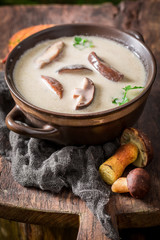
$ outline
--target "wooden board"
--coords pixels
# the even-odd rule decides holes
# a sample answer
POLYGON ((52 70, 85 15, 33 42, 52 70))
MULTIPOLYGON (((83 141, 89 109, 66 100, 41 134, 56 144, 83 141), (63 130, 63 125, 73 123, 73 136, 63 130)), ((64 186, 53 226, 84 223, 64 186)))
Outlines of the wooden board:
MULTIPOLYGON (((7 52, 7 41, 11 35, 22 28, 38 24, 54 23, 54 24, 82 22, 93 23, 99 23, 124 29, 135 29, 141 32, 147 45, 151 48, 156 58, 158 68, 157 77, 143 113, 136 126, 145 132, 149 136, 152 141, 154 149, 154 159, 147 169, 151 176, 151 189, 149 195, 143 200, 136 200, 132 198, 127 194, 123 195, 115 195, 111 202, 115 206, 114 211, 118 228, 145 227, 160 225, 160 149, 159 145, 160 137, 160 109, 159 105, 160 99, 160 81, 159 83, 160 74, 159 70, 160 64, 160 16, 159 12, 160 8, 160 0, 150 0, 146 1, 140 0, 139 1, 123 2, 119 6, 114 6, 110 3, 95 6, 87 5, 80 6, 74 5, 49 5, 29 6, 1 7, 0 12, 1 19, 0 22, 0 56, 4 57, 7 52)), ((63 191, 61 194, 55 195, 50 193, 32 189, 23 188, 12 179, 10 165, 5 159, 0 158, 0 217, 25 222, 41 224, 49 224, 61 227, 79 227, 79 234, 77 239, 98 240, 107 239, 104 235, 100 224, 83 202, 70 192, 63 191)))

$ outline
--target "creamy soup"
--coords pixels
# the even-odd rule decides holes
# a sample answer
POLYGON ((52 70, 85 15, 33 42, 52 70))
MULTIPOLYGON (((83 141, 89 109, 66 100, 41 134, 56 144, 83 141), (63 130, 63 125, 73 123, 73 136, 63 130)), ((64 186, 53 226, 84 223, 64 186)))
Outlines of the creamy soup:
MULTIPOLYGON (((17 89, 26 100, 34 105, 44 109, 62 113, 80 114, 83 113, 97 112, 102 111, 116 107, 123 101, 124 93, 123 87, 124 88, 129 85, 132 87, 137 86, 145 87, 146 75, 144 67, 138 56, 122 45, 116 42, 101 37, 91 36, 79 36, 83 39, 87 39, 89 42, 84 46, 74 44, 74 37, 65 37, 54 40, 48 40, 40 43, 25 52, 17 62, 13 74, 13 78, 17 89), (78 98, 73 98, 73 95, 76 88, 80 89, 83 85, 83 78, 89 78, 94 84, 95 90, 93 100, 85 107, 81 109, 76 109, 78 98), (103 63, 107 63, 119 72, 124 75, 123 79, 116 81, 110 80, 105 77, 89 62, 88 58, 89 54, 94 51, 102 62, 103 63), (36 61, 46 50, 49 46, 61 40, 64 44, 63 51, 54 59, 52 61, 41 68, 37 66, 36 61), (59 97, 43 80, 41 76, 48 76, 57 80, 63 87, 63 96, 59 97), (59 73, 58 70, 65 67, 73 65, 82 65, 91 70, 87 70, 59 73), (118 98, 119 104, 117 101, 118 98)), ((128 90, 127 97, 130 100, 139 94, 144 88, 128 90)))

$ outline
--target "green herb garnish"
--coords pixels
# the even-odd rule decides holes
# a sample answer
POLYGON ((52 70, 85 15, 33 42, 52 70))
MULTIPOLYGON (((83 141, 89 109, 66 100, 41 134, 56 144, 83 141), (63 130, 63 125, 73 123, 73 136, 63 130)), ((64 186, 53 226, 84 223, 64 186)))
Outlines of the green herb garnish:
POLYGON ((74 39, 74 41, 73 46, 79 49, 80 50, 81 50, 88 47, 90 48, 94 47, 93 42, 85 38, 84 39, 80 37, 76 36, 74 39))
POLYGON ((118 104, 120 106, 128 102, 129 102, 129 98, 127 97, 127 93, 129 90, 138 89, 144 88, 145 87, 137 86, 131 87, 131 85, 129 85, 121 89, 123 89, 124 90, 123 94, 122 99, 114 98, 112 101, 113 104, 118 104))

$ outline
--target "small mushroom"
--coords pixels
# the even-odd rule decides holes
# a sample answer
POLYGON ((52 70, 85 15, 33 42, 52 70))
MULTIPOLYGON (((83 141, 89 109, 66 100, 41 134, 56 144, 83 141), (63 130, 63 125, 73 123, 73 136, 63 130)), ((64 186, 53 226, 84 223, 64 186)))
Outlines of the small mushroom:
POLYGON ((55 93, 60 97, 58 98, 62 98, 63 94, 63 87, 61 83, 57 80, 51 77, 47 76, 41 75, 41 77, 44 81, 51 89, 55 93))
POLYGON ((121 145, 124 145, 130 142, 134 144, 138 147, 139 151, 137 159, 132 163, 137 167, 144 167, 149 164, 151 160, 153 157, 153 148, 151 142, 147 136, 146 134, 145 134, 141 131, 134 128, 126 128, 123 132, 123 133, 120 140, 121 145))
POLYGON ((83 71, 92 71, 92 70, 83 65, 77 64, 74 65, 66 66, 62 68, 60 68, 57 72, 61 74, 62 73, 69 73, 83 71))
POLYGON ((126 128, 122 134, 121 139, 121 145, 118 149, 113 156, 112 156, 100 166, 99 171, 101 176, 106 183, 111 185, 112 184, 122 175, 124 170, 129 164, 133 163, 133 164, 137 163, 137 159, 138 160, 138 164, 136 164, 140 167, 143 167, 147 165, 152 158, 153 156, 153 152, 151 143, 147 136, 145 135, 140 131, 136 129, 132 128, 126 128))
POLYGON ((124 193, 129 192, 132 197, 140 199, 144 197, 147 193, 149 191, 150 185, 150 177, 147 171, 141 168, 136 168, 129 172, 130 173, 126 176, 128 177, 122 177, 116 180, 113 184, 111 188, 113 192, 118 193, 124 193))
POLYGON ((77 110, 87 107, 93 100, 95 91, 95 87, 93 81, 90 79, 86 77, 83 80, 83 86, 80 90, 80 88, 75 88, 74 91, 73 98, 78 98, 78 100, 76 106, 76 110, 77 110))
POLYGON ((104 61, 97 56, 95 52, 91 52, 88 57, 89 62, 90 62, 97 71, 106 78, 113 81, 119 81, 123 79, 124 75, 122 74, 118 71, 104 62, 104 61))
POLYGON ((59 41, 50 46, 37 58, 35 62, 37 67, 39 68, 43 68, 45 65, 50 63, 51 62, 60 54, 64 47, 64 43, 61 41, 59 41))

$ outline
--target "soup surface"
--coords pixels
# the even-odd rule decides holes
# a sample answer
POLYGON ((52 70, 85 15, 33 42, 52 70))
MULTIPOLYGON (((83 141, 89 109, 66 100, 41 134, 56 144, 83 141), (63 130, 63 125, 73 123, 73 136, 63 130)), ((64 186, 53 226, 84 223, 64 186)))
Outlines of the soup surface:
MULTIPOLYGON (((86 39, 92 43, 81 48, 78 44, 74 46, 74 37, 65 37, 54 40, 48 40, 40 43, 25 52, 17 62, 13 74, 13 78, 17 89, 26 100, 34 105, 44 109, 62 113, 67 113, 76 114, 96 112, 107 110, 119 106, 114 99, 118 99, 121 103, 124 96, 124 88, 129 85, 132 87, 137 86, 144 87, 146 82, 146 75, 144 67, 138 56, 122 45, 114 41, 100 37, 94 36, 79 36, 83 39, 86 39), (81 109, 76 110, 75 107, 77 103, 77 98, 73 99, 73 93, 76 88, 82 88, 83 80, 86 77, 93 81, 95 88, 95 92, 93 100, 88 106, 81 109), (88 55, 94 51, 98 57, 124 75, 124 78, 117 82, 107 79, 96 70, 88 60, 88 55), (36 59, 43 54, 43 53, 49 46, 59 41, 64 41, 64 46, 63 50, 58 57, 42 68, 38 68, 36 65, 36 59), (55 93, 51 89, 42 79, 42 75, 51 77, 59 81, 63 87, 63 97, 61 98, 55 93), (60 74, 56 71, 67 66, 75 65, 76 64, 82 64, 93 71, 80 71, 60 74)), ((127 98, 130 100, 139 94, 144 88, 133 89, 127 92, 127 98)))

